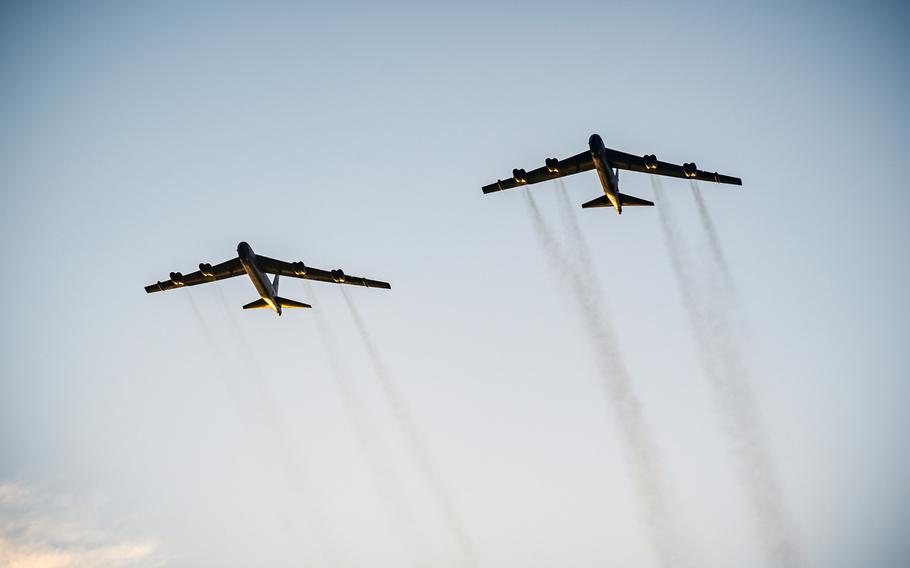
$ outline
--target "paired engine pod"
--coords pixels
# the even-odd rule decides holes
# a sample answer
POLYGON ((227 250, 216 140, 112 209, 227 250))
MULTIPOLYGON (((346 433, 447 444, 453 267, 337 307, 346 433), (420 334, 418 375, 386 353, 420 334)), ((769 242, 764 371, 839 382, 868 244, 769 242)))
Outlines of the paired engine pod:
POLYGON ((546 167, 549 173, 559 173, 559 160, 555 158, 546 158, 545 163, 546 167))
POLYGON ((199 263, 199 269, 202 275, 207 278, 213 278, 214 276, 212 265, 207 263, 199 263))
POLYGON ((513 169, 513 178, 517 184, 527 184, 527 172, 523 169, 513 169))
POLYGON ((303 262, 299 261, 292 263, 292 269, 295 276, 302 277, 306 276, 306 268, 303 262))
POLYGON ((697 167, 695 163, 685 163, 683 166, 683 171, 684 175, 688 178, 697 178, 697 167))
POLYGON ((643 156, 644 167, 648 171, 655 171, 657 168, 657 159, 656 155, 652 154, 643 156))
POLYGON ((184 285, 183 276, 180 272, 172 272, 169 274, 171 282, 175 285, 179 287, 184 285))
POLYGON ((341 283, 345 282, 345 275, 341 269, 331 270, 331 276, 334 282, 341 283))

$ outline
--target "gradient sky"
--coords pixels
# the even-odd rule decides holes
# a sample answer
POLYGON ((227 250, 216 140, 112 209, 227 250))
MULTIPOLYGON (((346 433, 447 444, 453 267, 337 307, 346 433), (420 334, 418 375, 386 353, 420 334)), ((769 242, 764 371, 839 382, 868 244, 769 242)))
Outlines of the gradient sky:
MULTIPOLYGON (((599 375, 571 301, 535 239, 521 191, 483 196, 479 187, 511 172, 581 152, 593 131, 610 147, 741 176, 745 187, 702 185, 742 300, 753 389, 807 567, 906 566, 910 563, 910 473, 908 259, 910 196, 904 170, 910 129, 909 12, 901 3, 444 3, 358 3, 8 2, 0 6, 0 229, 6 273, 0 299, 0 560, 28 557, 42 565, 276 566, 463 566, 457 542, 378 388, 373 366, 337 285, 284 280, 281 294, 315 306, 281 316, 238 309, 257 295, 247 279, 149 296, 141 288, 176 271, 229 259, 242 239, 261 254, 391 281, 392 291, 349 289, 487 567, 653 566, 620 437, 599 389, 599 375), (368 444, 358 443, 358 423, 370 425, 368 444), (350 407, 338 385, 348 385, 358 402, 350 407), (332 359, 320 335, 330 330, 332 359)), ((763 566, 758 537, 701 370, 654 209, 578 211, 625 360, 662 455, 676 505, 703 566, 763 566)), ((663 185, 693 247, 699 247, 695 208, 687 181, 668 179, 663 185)), ((565 180, 574 204, 600 195, 595 174, 565 180)), ((553 183, 531 189, 546 217, 558 227, 553 183)), ((622 174, 623 192, 652 198, 646 175, 622 174)))

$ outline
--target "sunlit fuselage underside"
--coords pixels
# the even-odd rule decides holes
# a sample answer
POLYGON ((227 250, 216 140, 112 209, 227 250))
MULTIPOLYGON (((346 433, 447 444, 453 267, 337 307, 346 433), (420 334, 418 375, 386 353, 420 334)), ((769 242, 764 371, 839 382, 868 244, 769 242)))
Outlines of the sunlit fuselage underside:
POLYGON ((619 196, 618 179, 606 156, 606 149, 601 137, 597 134, 593 134, 589 139, 589 145, 594 165, 605 194, 619 214, 622 214, 622 205, 619 196))
POLYGON ((245 242, 241 242, 238 246, 237 250, 239 259, 245 271, 263 300, 280 316, 282 312, 281 305, 275 298, 277 293, 272 283, 258 265, 257 261, 257 257, 250 246, 245 242))

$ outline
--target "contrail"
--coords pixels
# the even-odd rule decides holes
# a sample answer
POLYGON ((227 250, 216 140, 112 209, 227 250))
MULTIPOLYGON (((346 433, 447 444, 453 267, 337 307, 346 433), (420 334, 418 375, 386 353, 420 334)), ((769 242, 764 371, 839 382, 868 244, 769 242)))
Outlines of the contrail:
POLYGON ((736 299, 718 237, 697 186, 693 185, 703 231, 712 248, 711 263, 706 285, 699 285, 690 258, 660 181, 654 176, 650 176, 663 233, 699 354, 699 360, 717 405, 739 469, 741 482, 753 510, 767 562, 774 567, 794 568, 802 565, 800 550, 784 500, 771 455, 767 448, 759 411, 753 395, 734 316, 736 299))
POLYGON ((237 410, 243 409, 245 398, 238 390, 230 372, 230 366, 227 361, 226 351, 222 347, 215 334, 203 315, 194 297, 194 291, 188 291, 185 295, 189 302, 196 321, 202 332, 214 357, 213 362, 219 379, 225 390, 232 400, 237 410))
POLYGON ((712 220, 703 199, 698 182, 694 180, 690 180, 690 184, 696 203, 703 230, 709 242, 716 267, 720 270, 725 280, 725 284, 731 293, 733 290, 733 283, 723 250, 712 220))
POLYGON ((220 359, 221 353, 220 348, 215 339, 212 331, 205 320, 193 296, 193 292, 188 290, 185 296, 189 302, 197 324, 201 329, 209 346, 216 354, 220 359))
POLYGON ((409 446, 412 454, 421 472, 444 512, 447 521, 458 542, 465 561, 470 566, 481 566, 474 543, 465 527, 462 517, 445 483, 439 470, 419 433, 414 420, 389 373, 359 313, 347 291, 342 286, 341 291, 363 342, 367 350, 383 392, 392 410, 393 415, 409 446))
POLYGON ((569 237, 571 244, 570 249, 575 251, 578 257, 577 266, 579 269, 586 270, 591 273, 593 278, 594 271, 592 259, 587 242, 584 238, 579 225, 576 213, 576 209, 572 206, 568 193, 563 180, 558 178, 557 181, 558 189, 557 194, 559 201, 559 206, 560 212, 564 225, 569 227, 569 237))
POLYGON ((253 378, 244 382, 250 387, 247 391, 249 401, 253 404, 264 429, 264 441, 270 448, 278 462, 287 485, 303 503, 306 509, 303 515, 296 509, 291 516, 286 512, 285 507, 279 506, 278 510, 285 525, 284 529, 295 544, 304 542, 316 544, 303 548, 314 558, 308 558, 305 564, 339 566, 341 557, 334 539, 330 535, 328 516, 321 502, 312 488, 314 484, 308 475, 307 466, 300 452, 296 449, 279 422, 277 408, 251 344, 239 322, 234 317, 232 308, 220 287, 216 287, 221 304, 230 323, 238 351, 246 369, 242 371, 243 378, 253 378), (293 533, 293 525, 298 524, 302 518, 307 529, 303 535, 293 533))
MULTIPOLYGON (((355 438, 372 472, 377 491, 391 512, 403 544, 413 544, 417 549, 417 558, 413 559, 414 566, 426 566, 426 559, 431 557, 430 552, 418 529, 417 523, 407 506, 406 491, 391 469, 389 455, 380 438, 376 435, 377 429, 371 421, 368 413, 355 393, 355 389, 343 367, 333 336, 321 310, 313 310, 317 326, 317 330, 350 419, 354 427, 355 438)), ((314 304, 319 303, 314 288, 304 281, 307 296, 312 298, 314 304)))
MULTIPOLYGON (((570 227, 570 239, 581 260, 577 267, 568 260, 542 216, 530 192, 526 192, 528 207, 538 239, 549 260, 564 275, 571 290, 602 377, 608 401, 613 409, 631 463, 633 480, 643 507, 649 539, 659 565, 665 568, 693 565, 691 554, 684 543, 688 541, 682 537, 680 525, 673 516, 662 466, 652 433, 643 413, 640 402, 632 389, 630 378, 616 340, 605 304, 599 296, 590 254, 574 216, 568 208, 562 212, 570 227)), ((561 207, 570 207, 561 185, 561 207)))

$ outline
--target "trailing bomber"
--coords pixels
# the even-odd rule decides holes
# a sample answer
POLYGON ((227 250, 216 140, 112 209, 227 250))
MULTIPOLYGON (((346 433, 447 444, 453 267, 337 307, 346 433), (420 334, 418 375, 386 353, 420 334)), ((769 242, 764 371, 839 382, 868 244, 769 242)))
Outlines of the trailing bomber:
POLYGON ((286 262, 255 254, 249 244, 242 242, 237 247, 238 256, 230 260, 214 265, 203 263, 199 264, 199 270, 185 275, 178 272, 171 272, 168 280, 158 282, 145 287, 146 293, 151 293, 207 283, 243 275, 248 275, 261 298, 243 306, 243 309, 272 309, 280 316, 283 308, 311 308, 311 305, 277 296, 280 275, 304 279, 376 288, 391 289, 390 283, 360 277, 347 275, 340 269, 329 271, 307 266, 302 262, 286 262), (271 282, 266 274, 274 274, 274 278, 271 282))

